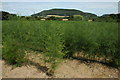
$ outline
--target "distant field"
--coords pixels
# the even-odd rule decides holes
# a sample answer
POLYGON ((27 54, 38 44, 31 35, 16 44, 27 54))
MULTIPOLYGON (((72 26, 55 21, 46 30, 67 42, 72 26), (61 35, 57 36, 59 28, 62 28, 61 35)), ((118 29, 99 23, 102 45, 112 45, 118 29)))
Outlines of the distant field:
POLYGON ((115 65, 120 65, 120 53, 118 48, 120 44, 120 43, 118 40, 118 23, 97 22, 69 21, 35 21, 19 20, 15 21, 10 20, 12 21, 2 21, 3 29, 3 34, 2 32, 3 40, 3 59, 4 59, 11 64, 21 65, 22 63, 26 61, 24 57, 25 55, 25 51, 29 50, 36 51, 37 51, 44 55, 44 58, 43 58, 45 61, 46 62, 54 64, 51 66, 53 70, 54 69, 57 63, 61 62, 63 59, 63 57, 71 57, 77 52, 84 52, 87 57, 102 57, 108 59, 113 62, 115 62, 115 65))

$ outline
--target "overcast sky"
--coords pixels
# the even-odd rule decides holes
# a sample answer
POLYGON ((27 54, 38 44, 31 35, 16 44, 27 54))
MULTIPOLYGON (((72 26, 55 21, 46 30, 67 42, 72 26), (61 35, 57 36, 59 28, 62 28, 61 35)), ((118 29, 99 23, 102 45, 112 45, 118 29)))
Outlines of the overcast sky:
POLYGON ((120 0, 0 0, 0 1, 5 2, 118 2, 120 0))
MULTIPOLYGON (((37 13, 41 11, 50 9, 54 8, 58 8, 62 9, 60 8, 67 9, 74 9, 81 10, 81 11, 93 13, 99 16, 103 15, 104 14, 118 13, 118 4, 117 0, 115 0, 113 1, 115 2, 111 2, 114 0, 105 0, 103 1, 106 1, 106 2, 96 2, 93 0, 94 2, 91 2, 90 3, 91 0, 88 2, 83 2, 81 1, 80 3, 80 0, 68 0, 69 2, 66 1, 67 2, 62 2, 65 1, 65 0, 62 1, 63 0, 49 0, 49 1, 48 3, 48 0, 28 0, 30 1, 26 0, 4 0, 4 2, 2 1, 3 2, 2 5, 2 10, 7 11, 11 13, 13 13, 24 16, 29 16, 34 13, 37 13), (20 2, 17 1, 22 1, 20 2), (54 2, 49 2, 52 1, 54 2), (108 3, 107 1, 109 1, 108 3), (31 2, 32 1, 34 2, 31 2), (73 1, 75 2, 72 2, 73 1), (77 1, 79 2, 76 2, 77 1)), ((98 0, 98 1, 102 1, 102 0, 98 0)))

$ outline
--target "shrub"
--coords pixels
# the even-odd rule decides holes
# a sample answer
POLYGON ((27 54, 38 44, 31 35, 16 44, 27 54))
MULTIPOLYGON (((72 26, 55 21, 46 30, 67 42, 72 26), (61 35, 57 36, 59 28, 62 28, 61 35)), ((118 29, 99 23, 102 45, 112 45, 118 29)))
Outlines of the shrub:
POLYGON ((18 65, 16 66, 21 66, 22 64, 25 60, 24 58, 25 54, 23 49, 20 49, 23 47, 21 46, 22 44, 18 42, 11 36, 6 36, 3 43, 4 47, 3 45, 3 59, 5 59, 8 63, 18 65))

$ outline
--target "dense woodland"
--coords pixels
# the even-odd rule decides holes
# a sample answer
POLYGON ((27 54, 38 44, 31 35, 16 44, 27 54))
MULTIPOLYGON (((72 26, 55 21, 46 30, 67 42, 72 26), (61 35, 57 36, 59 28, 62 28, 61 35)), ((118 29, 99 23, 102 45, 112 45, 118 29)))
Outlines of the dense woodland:
POLYGON ((0 16, 0 20, 9 20, 14 18, 18 16, 16 14, 12 14, 8 12, 2 11, 0 11, 0 15, 3 15, 1 16, 0 16))

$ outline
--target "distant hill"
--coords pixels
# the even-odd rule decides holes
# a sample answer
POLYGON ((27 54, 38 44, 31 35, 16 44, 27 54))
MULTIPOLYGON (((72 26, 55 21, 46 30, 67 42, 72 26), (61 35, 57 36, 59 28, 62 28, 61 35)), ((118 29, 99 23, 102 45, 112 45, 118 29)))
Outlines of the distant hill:
POLYGON ((16 14, 12 14, 8 12, 2 11, 0 11, 0 15, 3 15, 1 16, 0 16, 0 20, 8 20, 13 17, 17 15, 16 14))
MULTIPOLYGON (((101 16, 98 16, 94 14, 90 13, 86 13, 78 10, 72 9, 51 9, 49 10, 45 10, 36 14, 31 15, 31 17, 29 16, 30 17, 20 16, 20 17, 28 20, 28 18, 32 20, 34 19, 39 20, 42 18, 40 17, 35 17, 38 16, 44 16, 44 17, 48 15, 53 15, 66 16, 73 16, 71 17, 70 17, 67 19, 74 20, 75 17, 74 18, 73 15, 76 16, 74 15, 80 15, 83 16, 86 21, 90 20, 88 19, 93 19, 93 21, 104 22, 120 22, 120 13, 116 14, 105 14, 101 16)), ((10 12, 0 11, 0 15, 3 15, 1 16, 0 16, 0 20, 9 20, 14 19, 14 20, 18 19, 19 16, 15 15, 17 14, 8 13, 10 12)), ((78 21, 80 16, 78 16, 77 19, 78 21)), ((60 20, 56 18, 55 18, 55 20, 60 20)), ((50 19, 48 18, 48 20, 52 20, 50 19)))
POLYGON ((118 14, 105 14, 97 18, 98 22, 99 21, 112 22, 120 22, 120 13, 118 14))
POLYGON ((118 14, 105 14, 101 17, 110 17, 114 19, 115 18, 120 18, 120 13, 118 14))
POLYGON ((41 12, 31 15, 32 16, 41 16, 54 15, 66 16, 79 15, 89 17, 97 17, 97 15, 90 13, 83 12, 79 10, 71 9, 52 9, 48 10, 45 10, 41 12))

